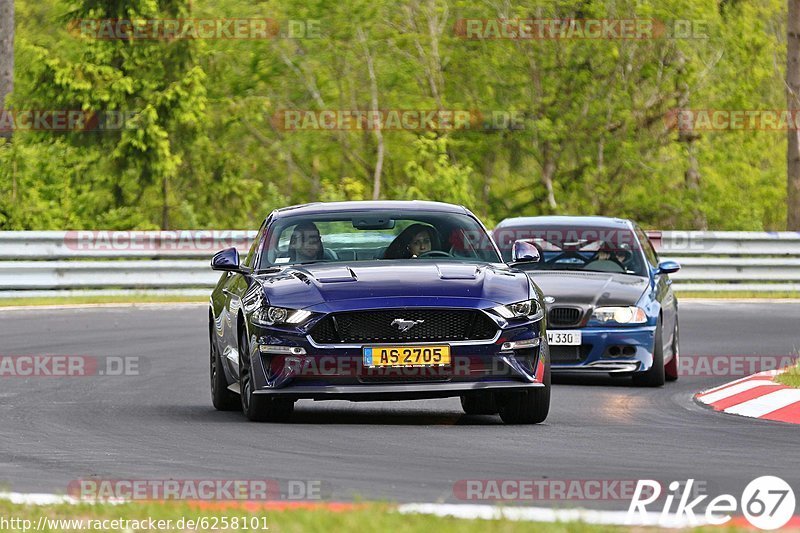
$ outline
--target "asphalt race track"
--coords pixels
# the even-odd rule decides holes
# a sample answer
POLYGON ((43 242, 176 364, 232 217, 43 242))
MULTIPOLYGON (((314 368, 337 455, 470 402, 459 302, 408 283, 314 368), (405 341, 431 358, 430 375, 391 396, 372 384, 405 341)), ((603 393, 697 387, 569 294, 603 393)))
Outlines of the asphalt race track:
MULTIPOLYGON (((93 476, 110 479, 230 479, 321 480, 325 496, 338 501, 359 498, 409 502, 456 502, 452 484, 464 479, 615 479, 702 480, 710 492, 739 494, 750 480, 769 473, 780 476, 800 490, 800 426, 752 420, 712 412, 692 402, 692 393, 734 379, 726 376, 685 377, 660 389, 632 388, 625 379, 556 380, 549 419, 540 426, 504 426, 497 416, 465 416, 457 399, 382 403, 298 402, 293 421, 285 424, 251 424, 239 413, 219 413, 211 406, 208 387, 207 311, 203 305, 154 307, 0 311, 0 355, 63 354, 101 356, 139 356, 143 362, 140 376, 44 377, 0 377, 0 491, 65 493, 71 480, 93 476)), ((681 303, 682 355, 795 355, 800 347, 800 303, 723 303, 686 301, 681 303)), ((627 502, 601 501, 575 505, 627 509, 627 502)))

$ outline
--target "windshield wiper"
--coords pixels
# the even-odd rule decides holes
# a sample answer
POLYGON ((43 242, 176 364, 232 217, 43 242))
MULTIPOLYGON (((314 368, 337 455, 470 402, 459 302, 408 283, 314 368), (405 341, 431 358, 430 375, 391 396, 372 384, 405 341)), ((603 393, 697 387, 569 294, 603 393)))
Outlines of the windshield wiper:
POLYGON ((320 259, 318 260, 305 261, 303 262, 292 263, 288 266, 292 266, 305 265, 318 263, 331 262, 325 259, 320 259))
POLYGON ((265 274, 276 273, 282 271, 283 268, 278 266, 273 266, 275 267, 271 267, 262 269, 258 269, 253 272, 256 275, 265 274))

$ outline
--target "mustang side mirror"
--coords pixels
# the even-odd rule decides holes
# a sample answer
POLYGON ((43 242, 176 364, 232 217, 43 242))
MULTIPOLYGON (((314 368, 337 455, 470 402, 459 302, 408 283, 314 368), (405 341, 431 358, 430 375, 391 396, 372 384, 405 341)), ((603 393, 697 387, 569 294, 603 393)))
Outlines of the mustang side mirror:
POLYGON ((659 262, 657 269, 658 273, 663 274, 670 274, 678 271, 681 267, 677 261, 666 260, 659 262))
POLYGON ((524 240, 516 240, 513 245, 511 263, 533 263, 541 261, 541 256, 538 247, 530 241, 524 240))
POLYGON ((212 258, 211 263, 211 267, 213 270, 233 272, 238 272, 240 269, 240 262, 238 250, 234 247, 223 250, 215 254, 212 258))

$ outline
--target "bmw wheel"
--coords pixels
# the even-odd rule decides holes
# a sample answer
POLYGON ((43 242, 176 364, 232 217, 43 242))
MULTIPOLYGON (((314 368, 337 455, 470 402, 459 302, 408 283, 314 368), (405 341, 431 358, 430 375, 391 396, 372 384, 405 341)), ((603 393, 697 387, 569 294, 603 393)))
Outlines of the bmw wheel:
POLYGON ((669 363, 665 366, 665 377, 666 381, 676 381, 679 376, 680 351, 679 344, 679 330, 678 321, 676 317, 675 329, 674 330, 672 348, 673 357, 669 363))
POLYGON ((659 387, 664 385, 665 381, 665 368, 664 364, 662 322, 660 317, 659 319, 654 335, 653 358, 652 366, 647 371, 636 373, 632 377, 634 385, 649 387, 659 387))

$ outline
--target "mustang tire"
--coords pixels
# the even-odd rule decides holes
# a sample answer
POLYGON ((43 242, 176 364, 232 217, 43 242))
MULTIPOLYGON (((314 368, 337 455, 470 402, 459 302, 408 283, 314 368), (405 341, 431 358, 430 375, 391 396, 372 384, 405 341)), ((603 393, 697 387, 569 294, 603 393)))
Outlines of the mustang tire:
POLYGON ((213 340, 210 336, 210 379, 212 402, 216 409, 222 411, 236 411, 241 409, 240 401, 236 394, 228 389, 228 385, 222 365, 222 361, 217 347, 213 340))
POLYGON ((520 393, 511 394, 504 399, 499 410, 500 417, 506 424, 535 424, 543 422, 547 417, 549 412, 551 385, 550 364, 549 355, 545 359, 544 381, 545 387, 533 389, 520 393))
POLYGON ((290 400, 265 398, 259 395, 254 394, 254 389, 247 338, 244 332, 240 344, 240 353, 239 376, 241 407, 244 414, 250 421, 258 422, 281 421, 287 420, 293 412, 294 402, 290 400))
POLYGON ((498 407, 494 395, 489 392, 482 392, 468 395, 462 395, 460 398, 463 411, 468 415, 493 415, 498 413, 498 407))

